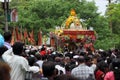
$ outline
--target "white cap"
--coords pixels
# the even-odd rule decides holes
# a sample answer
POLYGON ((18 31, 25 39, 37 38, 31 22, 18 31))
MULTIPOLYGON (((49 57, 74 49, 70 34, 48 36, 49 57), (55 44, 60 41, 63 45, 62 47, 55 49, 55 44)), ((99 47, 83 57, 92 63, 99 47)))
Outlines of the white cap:
POLYGON ((75 59, 80 57, 77 55, 76 55, 72 57, 75 58, 75 59))

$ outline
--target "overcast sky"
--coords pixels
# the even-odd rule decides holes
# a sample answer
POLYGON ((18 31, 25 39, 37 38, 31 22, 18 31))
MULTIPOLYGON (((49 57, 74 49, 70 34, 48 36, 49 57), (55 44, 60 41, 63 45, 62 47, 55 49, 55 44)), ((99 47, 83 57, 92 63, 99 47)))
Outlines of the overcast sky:
MULTIPOLYGON (((101 15, 104 15, 105 14, 106 6, 108 3, 108 1, 106 0, 94 0, 96 4, 97 7, 98 5, 98 12, 101 12, 101 15)), ((92 0, 86 0, 89 1, 94 1, 92 0)))

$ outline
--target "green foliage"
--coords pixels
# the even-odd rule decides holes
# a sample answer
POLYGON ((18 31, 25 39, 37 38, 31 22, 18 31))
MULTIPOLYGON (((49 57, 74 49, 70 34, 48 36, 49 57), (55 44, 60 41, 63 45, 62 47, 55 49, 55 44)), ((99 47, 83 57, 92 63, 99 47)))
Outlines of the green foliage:
POLYGON ((3 33, 4 25, 5 18, 4 15, 4 10, 2 8, 2 4, 0 2, 0 33, 3 33))
MULTIPOLYGON (((65 21, 68 17, 71 9, 75 9, 76 13, 79 18, 84 20, 85 21, 81 23, 88 28, 91 27, 93 27, 97 34, 97 40, 95 43, 95 48, 99 48, 106 49, 113 47, 120 42, 117 35, 115 35, 112 34, 109 28, 108 20, 104 16, 100 16, 98 12, 97 14, 97 7, 96 7, 94 2, 88 2, 85 0, 21 0, 15 1, 17 0, 12 0, 11 4, 10 2, 10 7, 13 8, 17 8, 19 16, 19 21, 16 23, 10 23, 10 26, 21 26, 28 29, 28 31, 31 31, 33 28, 35 33, 37 33, 40 28, 43 32, 43 34, 46 34, 51 31, 54 31, 56 25, 57 26, 61 26, 65 21), (114 40, 117 39, 116 41, 114 40)), ((116 9, 112 11, 109 13, 108 14, 107 18, 109 17, 113 24, 115 32, 117 31, 117 34, 119 33, 117 29, 119 29, 119 21, 120 16, 118 15, 117 14, 120 14, 119 9, 118 7, 117 10, 119 12, 115 12, 116 10, 116 9), (117 15, 112 15, 112 17, 111 18, 108 16, 112 14, 116 14, 117 15), (117 28, 116 30, 116 26, 118 26, 117 28), (117 20, 118 22, 115 21, 117 20)), ((119 6, 118 4, 116 7, 119 6)))
POLYGON ((113 34, 111 35, 113 35, 110 40, 112 39, 115 47, 120 48, 120 36, 119 38, 120 34, 120 30, 119 32, 120 28, 120 3, 116 4, 111 3, 108 7, 106 14, 109 24, 109 28, 110 28, 113 34))
POLYGON ((76 11, 77 14, 78 12, 78 17, 82 17, 80 18, 85 19, 87 20, 88 18, 95 17, 94 14, 96 15, 97 8, 95 7, 94 2, 87 2, 84 0, 82 0, 80 3, 79 0, 30 0, 24 1, 24 0, 16 2, 17 1, 13 0, 11 3, 11 7, 14 8, 16 7, 18 9, 19 15, 19 22, 17 23, 11 23, 18 26, 22 26, 27 28, 29 29, 33 29, 33 27, 36 32, 37 30, 42 29, 43 31, 43 33, 45 33, 49 32, 50 28, 55 28, 55 26, 61 26, 68 16, 69 16, 70 12, 71 9, 75 9, 76 11))
POLYGON ((111 4, 108 6, 108 10, 106 14, 106 15, 108 19, 111 24, 112 30, 113 33, 118 34, 120 35, 120 30, 119 32, 120 28, 120 4, 111 4))

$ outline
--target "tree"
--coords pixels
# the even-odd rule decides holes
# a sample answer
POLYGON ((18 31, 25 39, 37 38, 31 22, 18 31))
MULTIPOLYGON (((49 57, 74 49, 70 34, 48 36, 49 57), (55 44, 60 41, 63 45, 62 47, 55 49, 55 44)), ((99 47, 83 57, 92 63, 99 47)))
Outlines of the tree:
POLYGON ((2 4, 0 2, 0 33, 3 33, 4 25, 5 18, 4 15, 4 10, 2 8, 2 4))
POLYGON ((12 0, 11 4, 11 8, 17 8, 18 10, 19 17, 19 21, 16 23, 11 23, 11 26, 21 26, 30 30, 34 29, 34 31, 36 34, 39 30, 40 28, 43 32, 43 34, 46 34, 52 30, 52 32, 55 28, 55 26, 61 26, 65 21, 68 17, 71 9, 75 9, 76 13, 79 18, 84 20, 85 21, 81 23, 88 28, 91 27, 93 27, 96 32, 98 36, 98 38, 95 45, 96 48, 101 48, 106 49, 111 48, 114 43, 113 44, 113 40, 109 41, 113 36, 109 28, 108 21, 105 16, 100 16, 99 12, 98 14, 97 12, 97 8, 94 1, 92 2, 88 2, 85 0, 19 0, 17 3, 16 0, 12 0), (107 45, 102 43, 105 43, 106 41, 107 45))
POLYGON ((120 35, 120 30, 119 32, 120 28, 120 25, 119 27, 120 23, 120 19, 119 21, 120 17, 120 13, 119 8, 120 10, 120 4, 111 4, 108 6, 108 10, 106 14, 106 15, 109 21, 110 23, 111 21, 112 31, 113 33, 118 34, 120 35))
POLYGON ((118 2, 116 3, 110 3, 107 9, 106 14, 106 18, 108 19, 109 25, 113 34, 112 39, 116 40, 114 42, 115 47, 119 47, 120 45, 120 40, 119 35, 120 37, 120 30, 119 32, 120 28, 120 19, 119 21, 120 17, 120 10, 119 12, 120 7, 120 3, 118 2))

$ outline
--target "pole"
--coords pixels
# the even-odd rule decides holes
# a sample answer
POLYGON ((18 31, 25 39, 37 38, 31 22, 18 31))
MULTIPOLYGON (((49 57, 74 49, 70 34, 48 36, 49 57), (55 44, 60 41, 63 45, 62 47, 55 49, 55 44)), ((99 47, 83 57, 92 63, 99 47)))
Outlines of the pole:
POLYGON ((7 8, 7 1, 5 0, 4 1, 5 5, 4 3, 5 9, 5 31, 8 31, 8 27, 7 16, 7 11, 8 13, 7 8))
MULTIPOLYGON (((111 32, 113 32, 112 25, 112 20, 110 18, 109 25, 109 26, 111 30, 111 32)), ((111 1, 111 0, 108 0, 108 4, 110 7, 111 1)), ((110 15, 111 17, 113 16, 111 15, 110 15)))

